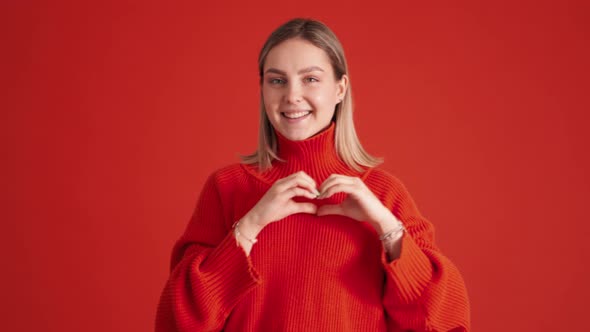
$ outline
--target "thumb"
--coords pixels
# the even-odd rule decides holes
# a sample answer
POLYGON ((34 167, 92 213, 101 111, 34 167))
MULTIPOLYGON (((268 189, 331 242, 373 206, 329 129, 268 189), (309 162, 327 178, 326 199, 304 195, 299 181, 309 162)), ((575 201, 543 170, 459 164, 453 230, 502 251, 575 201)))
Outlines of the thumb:
POLYGON ((331 215, 343 215, 343 213, 342 209, 340 205, 323 205, 317 209, 317 214, 318 216, 331 215))
POLYGON ((317 210, 318 209, 316 205, 312 203, 297 203, 296 206, 296 211, 293 213, 303 213, 316 214, 317 210))

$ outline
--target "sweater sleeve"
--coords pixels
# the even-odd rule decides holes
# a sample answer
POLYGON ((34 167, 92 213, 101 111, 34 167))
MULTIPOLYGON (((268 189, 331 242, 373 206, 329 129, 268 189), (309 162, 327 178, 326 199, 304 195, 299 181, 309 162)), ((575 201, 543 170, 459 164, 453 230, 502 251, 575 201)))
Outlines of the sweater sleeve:
POLYGON ((194 213, 183 234, 175 244, 172 250, 169 278, 161 294, 156 316, 155 332, 188 331, 218 331, 222 330, 226 320, 234 306, 253 288, 259 283, 258 275, 242 248, 238 246, 225 213, 215 175, 211 175, 207 180, 201 193, 194 213))
POLYGON ((393 191, 393 199, 390 201, 394 215, 403 223, 407 230, 402 237, 401 252, 400 257, 392 261, 388 260, 386 253, 382 251, 382 260, 386 273, 384 296, 383 303, 389 319, 390 331, 408 330, 417 331, 470 331, 470 311, 467 293, 463 279, 456 266, 438 250, 434 242, 434 229, 432 224, 422 216, 418 210, 414 201, 403 184, 398 179, 393 191))

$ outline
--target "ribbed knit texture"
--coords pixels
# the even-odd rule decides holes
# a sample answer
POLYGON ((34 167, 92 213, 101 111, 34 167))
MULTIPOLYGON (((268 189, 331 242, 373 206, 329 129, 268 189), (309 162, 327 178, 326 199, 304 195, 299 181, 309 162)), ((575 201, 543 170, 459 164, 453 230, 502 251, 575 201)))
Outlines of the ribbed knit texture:
MULTIPOLYGON (((270 170, 260 174, 255 166, 237 164, 220 169, 210 176, 204 186, 194 213, 183 234, 172 249, 170 276, 162 293, 156 317, 156 332, 189 331, 349 331, 469 331, 469 306, 463 279, 454 265, 435 247, 433 226, 420 213, 404 185, 395 177, 379 169, 370 169, 360 173, 349 168, 338 158, 334 145, 334 123, 327 130, 305 141, 291 141, 278 134, 279 155, 285 162, 275 161, 270 170), (340 216, 293 215, 268 225, 261 231, 249 257, 237 244, 231 229, 232 224, 250 210, 275 181, 302 169, 320 184, 332 173, 361 177, 373 192, 404 224, 407 230, 402 239, 401 257, 390 262, 374 229, 367 223, 340 216)), ((318 205, 339 203, 346 197, 341 193, 324 200, 295 199, 299 201, 311 201, 318 205)))

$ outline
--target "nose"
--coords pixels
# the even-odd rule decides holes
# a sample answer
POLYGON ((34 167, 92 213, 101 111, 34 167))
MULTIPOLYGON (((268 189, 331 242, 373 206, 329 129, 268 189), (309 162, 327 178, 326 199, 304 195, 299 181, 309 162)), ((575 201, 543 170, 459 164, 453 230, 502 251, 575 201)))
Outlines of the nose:
POLYGON ((289 83, 287 87, 285 97, 285 101, 290 104, 296 104, 302 101, 302 88, 299 84, 295 83, 289 83))

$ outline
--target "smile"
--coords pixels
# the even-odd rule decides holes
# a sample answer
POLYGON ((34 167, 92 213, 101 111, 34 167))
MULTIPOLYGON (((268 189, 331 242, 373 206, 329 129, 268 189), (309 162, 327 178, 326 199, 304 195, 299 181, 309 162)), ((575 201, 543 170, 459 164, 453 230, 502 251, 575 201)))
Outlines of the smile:
POLYGON ((289 119, 297 119, 302 118, 312 113, 310 112, 312 111, 303 111, 299 112, 287 112, 289 113, 283 112, 281 113, 283 116, 289 119))

